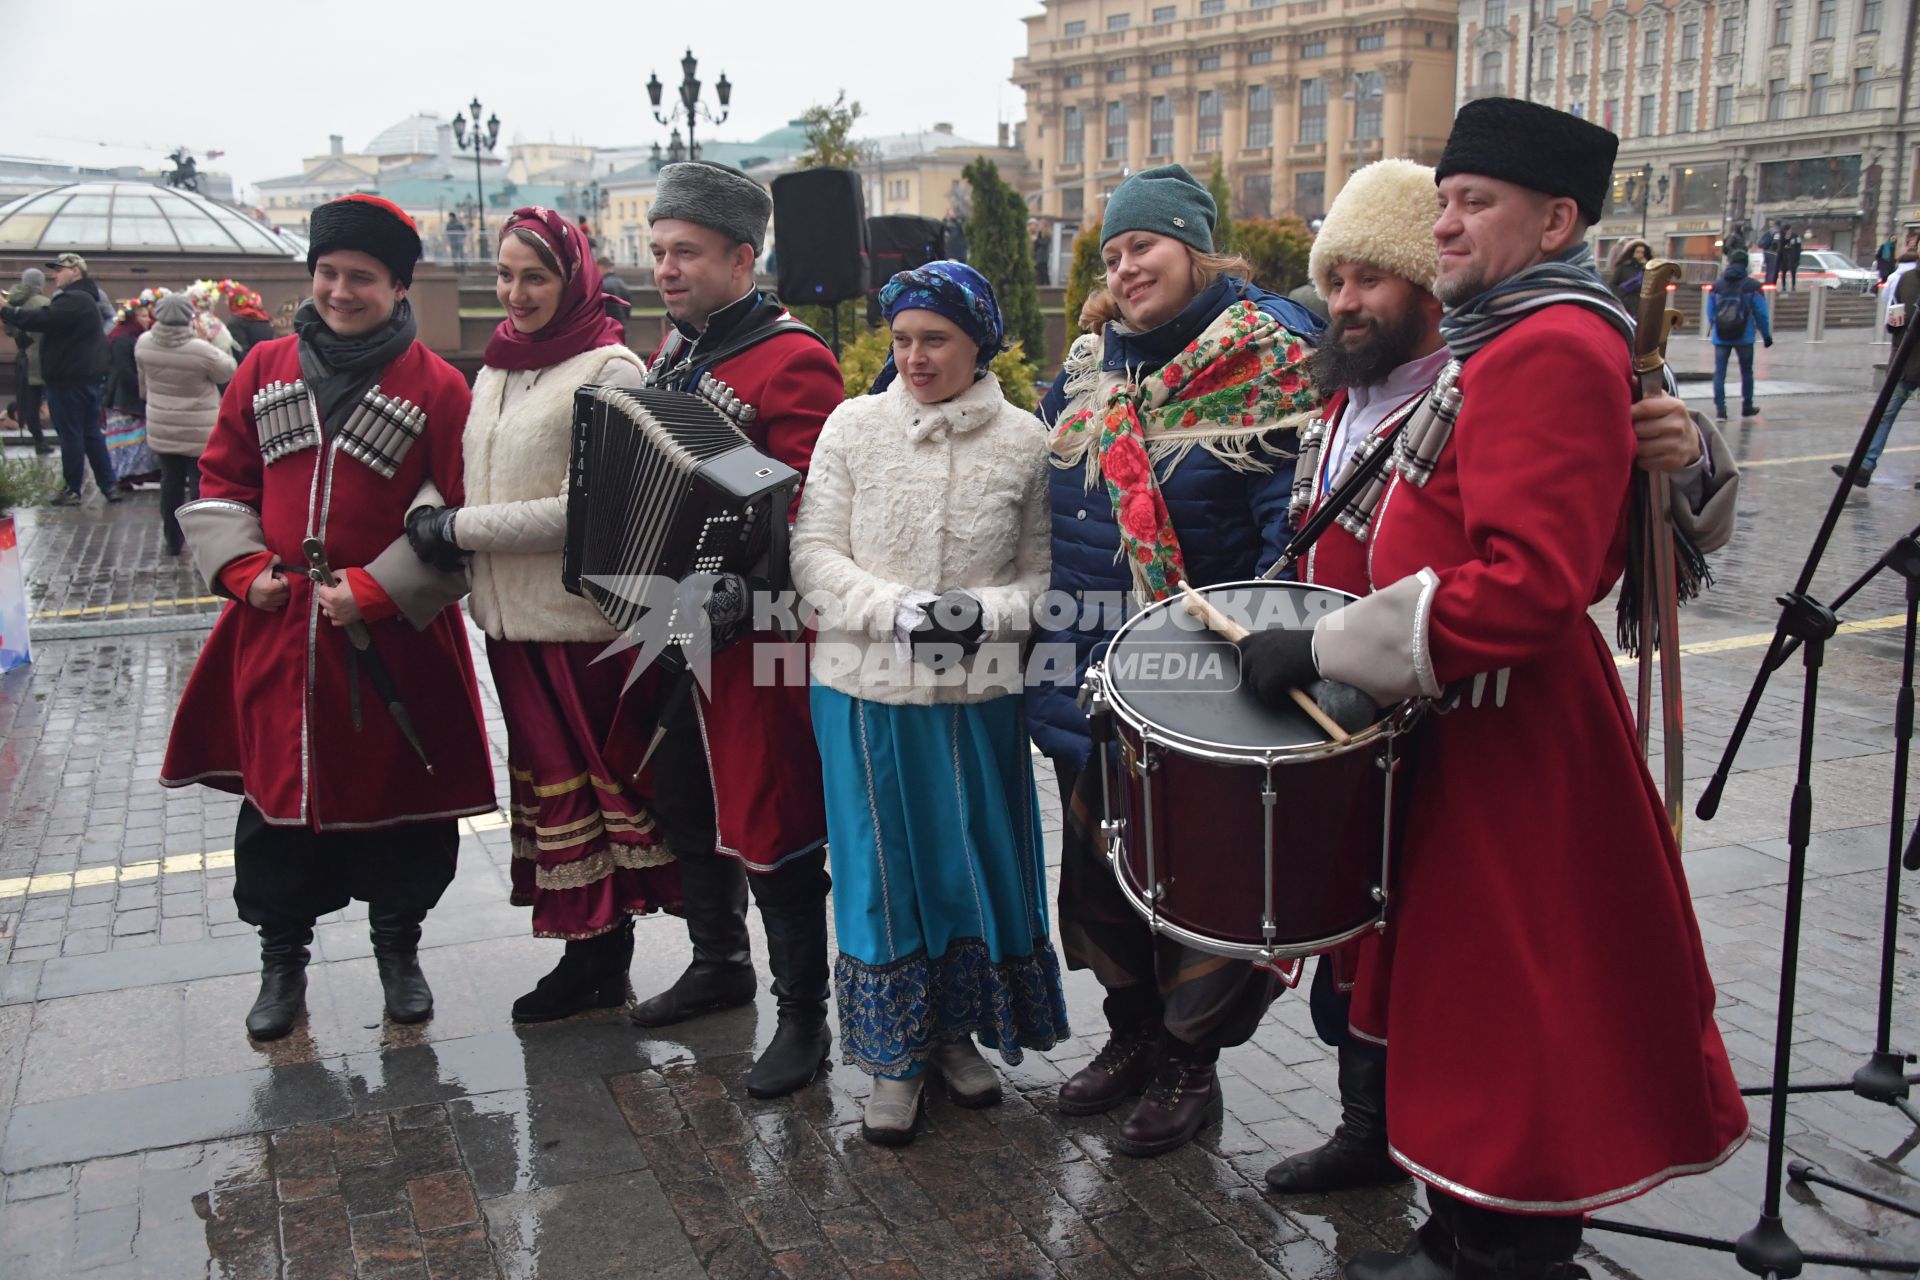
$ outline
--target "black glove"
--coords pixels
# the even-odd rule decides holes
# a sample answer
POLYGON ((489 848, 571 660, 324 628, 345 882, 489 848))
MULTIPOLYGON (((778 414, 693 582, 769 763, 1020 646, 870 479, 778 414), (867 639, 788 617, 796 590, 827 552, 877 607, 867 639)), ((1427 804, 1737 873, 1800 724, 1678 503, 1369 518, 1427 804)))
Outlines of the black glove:
POLYGON ((1265 705, 1278 706, 1290 703, 1288 689, 1305 688, 1320 677, 1312 651, 1313 633, 1311 629, 1274 628, 1251 633, 1239 642, 1242 681, 1265 705))
POLYGON ((682 581, 678 589, 677 606, 682 616, 682 626, 686 625, 685 610, 698 608, 706 615, 711 643, 709 652, 716 654, 731 646, 747 629, 751 607, 750 584, 742 575, 734 573, 708 574, 693 574, 682 581))
POLYGON ((1308 694, 1333 721, 1350 734, 1356 734, 1369 727, 1378 717, 1380 709, 1371 697, 1355 686, 1330 679, 1320 679, 1305 688, 1308 694))
POLYGON ((455 518, 460 508, 456 506, 435 507, 423 504, 409 512, 406 521, 406 533, 410 546, 423 562, 442 572, 457 572, 464 566, 468 554, 453 541, 455 518))
POLYGON ((969 592, 955 590, 945 593, 927 607, 922 621, 914 628, 909 637, 915 657, 938 672, 977 650, 985 635, 985 626, 981 602, 969 592))

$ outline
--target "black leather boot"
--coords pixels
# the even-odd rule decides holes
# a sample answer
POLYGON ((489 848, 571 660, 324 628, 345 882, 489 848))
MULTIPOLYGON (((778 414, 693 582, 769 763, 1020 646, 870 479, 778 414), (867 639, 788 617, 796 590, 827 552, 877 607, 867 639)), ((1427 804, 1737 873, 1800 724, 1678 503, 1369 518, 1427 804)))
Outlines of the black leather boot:
POLYGON ((589 1009, 615 1008, 625 1003, 629 996, 628 971, 634 949, 633 922, 628 916, 611 930, 591 938, 567 941, 563 957, 555 968, 539 980, 534 990, 516 1000, 512 1008, 512 1020, 518 1023, 533 1023, 561 1019, 589 1009))
POLYGON ((1366 1253, 1359 1256, 1342 1272, 1346 1280, 1590 1280, 1587 1270, 1571 1261, 1581 1239, 1582 1219, 1576 1216, 1512 1215, 1469 1204, 1427 1188, 1432 1215, 1421 1227, 1411 1248, 1403 1254, 1366 1253))
POLYGON ((1170 1152, 1190 1142, 1204 1127, 1223 1119, 1223 1097, 1216 1074, 1217 1051, 1204 1051, 1171 1039, 1166 1059, 1141 1100, 1116 1137, 1115 1144, 1122 1152, 1137 1157, 1152 1157, 1170 1152))
POLYGON ((637 1004, 629 1015, 634 1024, 649 1028, 669 1025, 707 1012, 740 1006, 752 1002, 758 985, 752 964, 746 918, 747 876, 738 860, 710 853, 679 857, 686 923, 694 954, 691 964, 669 988, 637 1004))
POLYGON ((428 1019, 433 1013, 433 996, 418 961, 417 950, 425 913, 388 910, 369 903, 369 930, 384 996, 386 1017, 397 1024, 414 1024, 428 1019))
POLYGON ((1343 1044, 1338 1052, 1338 1081, 1343 1115, 1329 1141, 1317 1148, 1287 1157, 1266 1171, 1265 1181, 1273 1191, 1287 1193, 1317 1193, 1398 1182, 1408 1177, 1387 1155, 1386 1102, 1386 1065, 1383 1052, 1374 1052, 1343 1044))
POLYGON ((1456 1250, 1451 1230, 1436 1212, 1421 1225, 1412 1244, 1403 1253, 1391 1254, 1381 1251, 1369 1251, 1359 1255, 1342 1270, 1343 1280, 1451 1280, 1455 1277, 1456 1250))
POLYGON ((310 924, 288 929, 261 930, 262 974, 259 993, 246 1018, 247 1033, 256 1040, 274 1040, 289 1034, 303 1010, 312 929, 310 924))
POLYGON ((830 1067, 831 1033, 826 1024, 829 987, 825 901, 818 897, 778 903, 769 902, 764 895, 760 903, 773 979, 772 989, 778 1004, 778 1022, 772 1042, 749 1071, 746 1084, 749 1095, 760 1098, 784 1097, 805 1086, 830 1067))

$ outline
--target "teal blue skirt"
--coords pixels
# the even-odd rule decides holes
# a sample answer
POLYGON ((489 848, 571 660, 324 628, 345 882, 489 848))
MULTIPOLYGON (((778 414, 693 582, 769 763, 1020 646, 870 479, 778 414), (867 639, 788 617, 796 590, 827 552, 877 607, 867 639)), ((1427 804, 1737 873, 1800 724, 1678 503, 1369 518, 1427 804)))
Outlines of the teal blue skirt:
POLYGON ((899 1077, 915 1074, 937 1043, 969 1036, 1017 1064, 1024 1049, 1047 1050, 1070 1035, 1057 957, 1050 940, 1043 845, 1032 764, 1019 696, 966 705, 894 706, 858 699, 815 683, 810 696, 813 724, 823 763, 838 956, 834 979, 844 1061, 870 1074, 899 1077))

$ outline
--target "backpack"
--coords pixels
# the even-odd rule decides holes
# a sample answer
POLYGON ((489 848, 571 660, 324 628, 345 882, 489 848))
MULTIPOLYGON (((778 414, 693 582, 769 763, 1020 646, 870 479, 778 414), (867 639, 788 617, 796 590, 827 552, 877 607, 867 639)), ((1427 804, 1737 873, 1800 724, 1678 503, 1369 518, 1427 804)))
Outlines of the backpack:
POLYGON ((1748 322, 1751 312, 1750 300, 1744 291, 1714 294, 1712 315, 1715 332, 1722 340, 1737 344, 1745 341, 1748 322))

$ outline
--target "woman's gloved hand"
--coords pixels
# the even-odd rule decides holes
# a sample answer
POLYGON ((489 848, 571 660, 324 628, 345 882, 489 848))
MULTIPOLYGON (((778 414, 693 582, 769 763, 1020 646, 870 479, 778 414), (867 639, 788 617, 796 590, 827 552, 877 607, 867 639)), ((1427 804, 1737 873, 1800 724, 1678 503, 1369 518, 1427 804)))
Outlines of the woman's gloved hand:
POLYGON ((463 567, 468 554, 454 540, 455 521, 460 508, 456 506, 436 507, 423 505, 413 509, 407 516, 405 527, 410 546, 423 562, 442 572, 456 572, 463 567))

